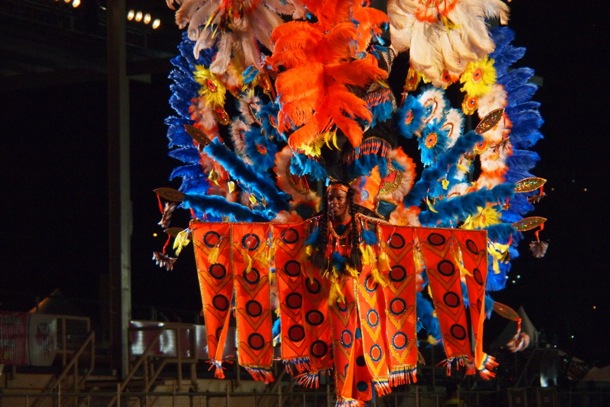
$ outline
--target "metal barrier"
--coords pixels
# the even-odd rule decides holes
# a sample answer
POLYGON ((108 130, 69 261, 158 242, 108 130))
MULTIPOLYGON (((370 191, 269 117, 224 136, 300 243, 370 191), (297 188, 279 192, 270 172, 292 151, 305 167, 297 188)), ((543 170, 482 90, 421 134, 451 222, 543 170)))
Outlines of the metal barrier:
MULTIPOLYGON (((290 407, 334 407, 335 397, 329 385, 325 389, 270 393, 252 392, 235 392, 228 386, 226 392, 190 391, 137 392, 122 391, 117 387, 117 392, 73 393, 60 391, 50 394, 0 394, 0 407, 30 407, 34 405, 45 407, 63 407, 68 406, 91 407, 103 407, 115 402, 117 406, 142 407, 247 407, 273 406, 290 407)), ((461 397, 469 407, 603 407, 610 406, 610 389, 604 388, 595 391, 575 390, 557 391, 555 397, 545 399, 538 396, 548 390, 523 388, 521 401, 516 403, 511 397, 508 390, 472 392, 462 392, 461 397)), ((425 389, 415 385, 409 391, 395 392, 371 402, 371 407, 442 407, 444 403, 444 392, 425 389)))

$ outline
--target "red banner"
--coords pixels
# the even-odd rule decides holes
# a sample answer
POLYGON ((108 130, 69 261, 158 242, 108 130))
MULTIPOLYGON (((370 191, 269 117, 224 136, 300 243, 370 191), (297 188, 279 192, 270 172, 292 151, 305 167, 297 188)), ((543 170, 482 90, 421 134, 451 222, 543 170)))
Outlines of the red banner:
POLYGON ((386 339, 386 325, 385 304, 382 285, 378 282, 374 280, 373 275, 370 271, 372 265, 364 265, 359 277, 357 289, 358 297, 358 307, 361 331, 362 333, 362 345, 364 358, 367 366, 374 386, 378 395, 382 396, 390 392, 389 382, 390 376, 388 365, 388 353, 386 339))
POLYGON ((191 226, 200 291, 203 305, 203 314, 207 331, 208 356, 216 367, 215 375, 220 378, 224 377, 221 367, 231 313, 230 313, 233 296, 233 270, 230 263, 230 223, 211 223, 193 222, 191 226))
POLYGON ((329 291, 328 280, 323 278, 317 268, 307 262, 308 274, 304 281, 303 294, 303 305, 302 310, 304 318, 304 326, 309 345, 308 353, 309 355, 309 370, 302 373, 299 377, 299 384, 308 387, 318 388, 320 374, 328 372, 333 366, 333 358, 331 332, 331 320, 329 316, 328 291, 329 291))
POLYGON ((452 231, 448 229, 439 229, 417 228, 417 234, 425 264, 430 289, 441 331, 448 364, 456 358, 459 364, 472 359, 466 310, 463 303, 460 276, 460 268, 456 261, 456 243, 452 237, 452 231))
POLYGON ((485 292, 488 268, 487 257, 487 235, 485 231, 469 231, 455 230, 454 235, 458 241, 462 256, 464 266, 467 271, 465 277, 470 305, 469 309, 475 345, 474 355, 476 368, 481 370, 487 355, 482 351, 483 340, 483 325, 485 318, 485 292))
POLYGON ((254 379, 268 383, 273 381, 271 370, 273 358, 272 325, 270 294, 270 274, 269 270, 270 258, 270 225, 263 223, 237 223, 232 225, 233 267, 234 272, 236 319, 239 351, 238 356, 240 365, 244 366, 254 379))
POLYGON ((416 286, 416 273, 413 254, 413 228, 387 225, 379 225, 381 245, 381 251, 387 255, 390 267, 384 274, 384 278, 387 284, 384 288, 386 324, 386 334, 388 343, 390 374, 390 385, 394 387, 403 384, 414 383, 418 380, 416 375, 418 354, 417 341, 416 286))
POLYGON ((303 265, 300 260, 303 253, 305 237, 305 224, 272 224, 275 254, 275 263, 280 311, 281 341, 281 357, 290 372, 295 373, 294 367, 297 373, 301 373, 309 368, 309 346, 304 325, 303 308, 303 298, 304 276, 303 265))
POLYGON ((362 345, 362 338, 356 300, 356 293, 358 281, 354 278, 349 276, 340 276, 339 281, 344 299, 329 305, 329 311, 332 327, 333 352, 335 372, 335 385, 339 404, 348 404, 350 400, 372 400, 371 376, 365 363, 362 345))

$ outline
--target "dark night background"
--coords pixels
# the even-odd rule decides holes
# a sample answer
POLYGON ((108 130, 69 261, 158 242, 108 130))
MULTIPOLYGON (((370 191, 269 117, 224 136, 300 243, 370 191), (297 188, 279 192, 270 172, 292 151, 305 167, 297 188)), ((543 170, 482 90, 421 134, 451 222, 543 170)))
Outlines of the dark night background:
MULTIPOLYGON (((607 258, 610 242, 608 203, 609 156, 608 67, 604 62, 609 50, 605 26, 607 8, 600 0, 580 3, 551 1, 513 0, 509 26, 517 32, 514 45, 527 47, 526 55, 517 65, 533 67, 543 83, 536 95, 545 123, 541 129, 545 138, 534 147, 542 159, 532 173, 547 179, 546 195, 533 214, 549 218, 540 237, 551 244, 546 257, 534 260, 526 246, 534 235, 527 233, 521 247, 521 257, 514 261, 508 288, 491 296, 516 309, 523 306, 535 326, 563 350, 590 363, 610 364, 610 348, 607 331, 610 324, 610 276, 607 258)), ((108 272, 108 220, 106 82, 102 80, 70 85, 54 85, 18 90, 0 90, 1 103, 0 116, 3 221, 0 274, 0 310, 25 311, 58 287, 65 296, 97 309, 101 275, 108 272)), ((165 238, 157 224, 160 216, 153 188, 179 185, 167 179, 176 163, 167 156, 165 117, 171 114, 168 72, 153 75, 150 82, 130 81, 133 226, 132 290, 134 318, 149 319, 154 306, 170 318, 194 321, 201 306, 191 245, 181 255, 173 271, 160 270, 151 259, 152 252, 162 248, 165 238)), ((174 226, 187 226, 187 218, 178 219, 174 226)), ((180 39, 177 29, 173 33, 177 45, 180 39)))

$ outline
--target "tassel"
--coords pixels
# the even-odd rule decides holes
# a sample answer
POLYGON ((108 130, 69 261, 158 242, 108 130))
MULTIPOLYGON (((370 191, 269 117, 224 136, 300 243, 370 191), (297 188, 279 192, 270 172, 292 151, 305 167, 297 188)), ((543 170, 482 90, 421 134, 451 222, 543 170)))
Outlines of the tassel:
POLYGON ((445 367, 446 371, 446 376, 449 377, 452 375, 452 365, 455 359, 456 358, 447 358, 449 359, 445 359, 438 363, 437 366, 441 366, 445 367))
POLYGON ((489 380, 497 375, 492 371, 499 365, 493 357, 489 355, 486 355, 481 367, 478 367, 479 371, 479 375, 485 380, 489 380))
POLYGON ((286 372, 293 376, 299 375, 310 370, 311 366, 310 365, 310 361, 309 357, 302 357, 289 360, 285 360, 283 361, 285 365, 286 372))
POLYGON ((163 229, 167 229, 169 227, 171 218, 173 213, 177 206, 177 202, 165 202, 162 209, 161 210, 162 214, 162 218, 158 223, 163 229))
POLYGON ((416 383, 417 381, 417 374, 416 376, 417 371, 416 367, 404 366, 399 370, 393 370, 390 374, 389 382, 391 387, 396 387, 402 385, 416 383))
POLYGON ((533 256, 537 258, 541 258, 544 257, 548 249, 549 244, 546 242, 538 240, 534 241, 531 241, 529 245, 529 249, 533 255, 533 256))
POLYGON ((175 261, 176 263, 177 258, 175 258, 171 257, 164 253, 160 252, 153 252, 153 259, 158 266, 162 268, 164 268, 168 271, 174 270, 173 269, 175 261))
POLYGON ((375 381, 373 382, 376 391, 379 396, 384 396, 391 393, 392 391, 388 381, 387 380, 384 380, 380 381, 375 381))
POLYGON ((544 223, 542 223, 539 229, 535 233, 536 240, 531 242, 530 243, 529 248, 532 253, 536 258, 540 258, 544 257, 548 249, 549 244, 540 240, 539 235, 540 231, 544 230, 544 223))
POLYGON ((355 399, 349 398, 344 398, 346 397, 339 399, 336 403, 336 407, 360 407, 365 405, 364 402, 355 399))
POLYGON ((210 360, 209 363, 211 364, 210 369, 210 371, 213 367, 215 369, 214 374, 215 378, 219 379, 223 379, 225 378, 224 369, 222 366, 222 362, 219 360, 210 360))
POLYGON ((275 380, 272 374, 269 370, 263 368, 255 367, 246 367, 247 372, 248 372, 255 381, 260 381, 266 383, 264 384, 269 384, 273 382, 275 380))
POLYGON ((529 346, 530 342, 530 336, 523 332, 519 332, 506 344, 509 350, 514 353, 521 351, 525 349, 529 346))
POLYGON ((319 388, 319 372, 303 372, 302 374, 295 376, 299 385, 308 388, 319 388))

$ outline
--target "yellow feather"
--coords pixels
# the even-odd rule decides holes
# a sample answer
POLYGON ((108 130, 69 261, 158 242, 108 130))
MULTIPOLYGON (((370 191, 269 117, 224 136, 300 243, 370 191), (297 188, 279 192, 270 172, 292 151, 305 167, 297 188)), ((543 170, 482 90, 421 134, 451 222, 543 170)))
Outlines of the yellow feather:
POLYGON ((345 297, 341 291, 341 287, 338 281, 336 278, 331 281, 330 287, 330 291, 328 297, 328 304, 332 306, 333 305, 338 302, 343 303, 345 302, 345 297))
POLYGON ((384 251, 381 251, 378 257, 378 264, 379 270, 384 271, 389 271, 391 268, 388 254, 384 251))
POLYGON ((220 251, 220 247, 216 246, 212 248, 209 253, 208 258, 211 264, 213 264, 217 263, 218 256, 220 251))
POLYGON ((434 213, 438 213, 438 211, 434 208, 432 203, 431 202, 427 196, 426 198, 426 203, 430 211, 434 213))
POLYGON ((190 242, 188 229, 180 232, 176 235, 174 242, 173 247, 175 250, 176 255, 179 255, 183 248, 183 247, 187 246, 190 242))

